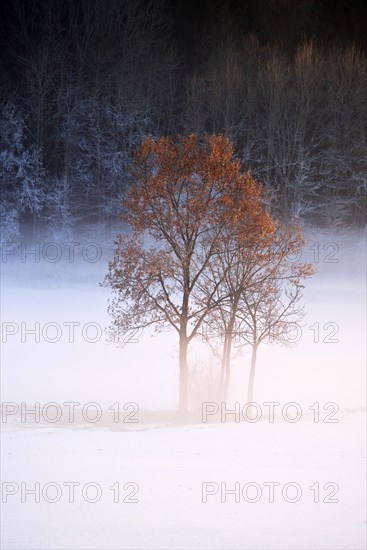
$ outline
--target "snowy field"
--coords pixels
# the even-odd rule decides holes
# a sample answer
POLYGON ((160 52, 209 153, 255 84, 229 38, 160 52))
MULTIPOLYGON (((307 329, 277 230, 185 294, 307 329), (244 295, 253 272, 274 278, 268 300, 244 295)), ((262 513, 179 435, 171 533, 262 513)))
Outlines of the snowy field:
MULTIPOLYGON (((307 420, 295 424, 280 422, 239 423, 169 428, 161 427, 153 429, 129 432, 89 429, 23 429, 7 426, 3 435, 2 479, 15 482, 20 490, 3 504, 2 549, 121 549, 206 548, 241 549, 364 549, 366 527, 364 501, 365 480, 363 435, 365 428, 362 413, 340 415, 338 424, 317 423, 307 420), (96 503, 83 501, 82 488, 91 481, 100 487, 100 500, 96 503), (26 495, 22 503, 21 481, 31 489, 36 481, 40 483, 41 502, 34 503, 35 495, 26 495), (226 502, 221 502, 221 482, 230 490, 240 483, 240 502, 235 502, 236 495, 227 493, 226 502), (69 503, 69 489, 63 482, 78 482, 73 503, 69 503), (285 485, 290 482, 296 483, 298 494, 295 487, 290 487, 286 496, 290 500, 300 497, 298 502, 288 502, 281 497, 285 485), (117 482, 121 485, 120 503, 114 502, 115 493, 109 488, 117 482), (270 502, 269 486, 264 486, 263 482, 276 482, 281 485, 274 487, 274 502, 270 502), (203 502, 202 483, 215 483, 208 488, 207 503, 203 502), (246 501, 242 495, 243 485, 256 482, 261 488, 249 486, 246 501), (59 493, 52 487, 42 496, 45 483, 58 483, 59 493), (132 497, 139 502, 121 502, 138 487, 138 492, 132 497), (314 490, 308 489, 319 482, 320 496, 318 504, 314 490), (335 489, 338 485, 338 492, 330 499, 338 502, 323 502, 335 489), (127 481, 138 485, 123 490, 127 481), (60 496, 56 503, 46 501, 60 496), (333 484, 324 490, 325 483, 333 484)), ((90 500, 97 498, 97 490, 91 487, 86 495, 90 500)))
MULTIPOLYGON (((298 344, 292 348, 265 346, 260 349, 255 383, 255 400, 264 412, 264 402, 280 402, 273 423, 265 413, 259 422, 219 422, 188 425, 146 424, 145 416, 136 424, 113 423, 111 405, 135 402, 141 411, 172 410, 177 406, 177 342, 174 334, 166 333, 153 337, 149 332, 123 349, 106 342, 108 290, 98 287, 106 270, 106 257, 97 263, 23 262, 16 255, 2 265, 2 380, 1 401, 19 406, 58 402, 65 412, 65 402, 96 403, 110 416, 107 423, 34 422, 31 414, 23 424, 16 415, 9 415, 2 424, 2 508, 1 549, 163 549, 167 548, 288 549, 362 549, 366 547, 365 496, 365 260, 363 242, 353 236, 310 235, 304 258, 313 259, 317 242, 319 272, 306 287, 304 301, 307 313, 298 344), (296 402, 303 413, 298 423, 282 418, 281 409, 288 402, 296 402), (324 261, 334 249, 326 246, 331 242, 337 243, 336 262, 324 261), (25 490, 34 489, 39 482, 39 502, 25 490), (315 423, 315 403, 319 403, 320 419, 315 423), (70 502, 71 482, 80 484, 74 486, 74 502, 70 502), (75 324, 74 338, 70 339, 70 324, 75 324), (39 343, 33 331, 39 322, 39 343), (327 323, 338 330, 330 339, 330 327, 327 323), (320 331, 315 342, 315 326, 320 331)), ((244 401, 249 358, 247 353, 235 359, 229 405, 244 401)), ((191 362, 205 361, 208 355, 203 345, 191 350, 191 362)))

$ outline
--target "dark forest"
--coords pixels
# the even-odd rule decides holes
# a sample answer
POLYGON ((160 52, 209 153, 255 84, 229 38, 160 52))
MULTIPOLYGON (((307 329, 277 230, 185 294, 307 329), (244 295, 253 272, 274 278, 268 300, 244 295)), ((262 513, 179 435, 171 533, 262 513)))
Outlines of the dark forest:
POLYGON ((363 227, 367 171, 367 17, 364 2, 316 0, 211 1, 119 0, 60 0, 56 2, 16 0, 1 8, 0 150, 1 212, 2 238, 6 241, 31 233, 33 239, 47 236, 58 239, 72 236, 78 228, 111 228, 119 218, 120 202, 129 183, 129 172, 134 152, 145 136, 178 135, 222 133, 231 140, 244 170, 249 170, 266 189, 270 207, 282 217, 296 216, 304 222, 318 227, 351 228, 363 227))

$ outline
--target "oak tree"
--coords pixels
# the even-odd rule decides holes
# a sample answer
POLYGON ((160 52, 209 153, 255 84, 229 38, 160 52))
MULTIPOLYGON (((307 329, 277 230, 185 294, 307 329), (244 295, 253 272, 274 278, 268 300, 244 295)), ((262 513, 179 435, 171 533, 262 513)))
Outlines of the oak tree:
POLYGON ((233 148, 229 140, 221 135, 210 135, 200 141, 195 134, 175 140, 169 137, 145 138, 135 156, 132 183, 123 202, 122 220, 130 226, 130 231, 117 236, 114 259, 110 264, 106 284, 112 287, 115 296, 110 306, 110 313, 113 319, 112 328, 119 333, 154 325, 158 330, 168 326, 177 332, 179 339, 179 370, 180 374, 179 407, 181 413, 186 413, 188 398, 188 371, 187 358, 188 346, 209 314, 223 298, 218 291, 225 275, 225 269, 219 277, 213 278, 212 272, 220 272, 221 252, 226 242, 233 242, 242 246, 254 246, 271 227, 271 221, 262 204, 260 187, 249 175, 241 172, 239 160, 234 157, 233 148))

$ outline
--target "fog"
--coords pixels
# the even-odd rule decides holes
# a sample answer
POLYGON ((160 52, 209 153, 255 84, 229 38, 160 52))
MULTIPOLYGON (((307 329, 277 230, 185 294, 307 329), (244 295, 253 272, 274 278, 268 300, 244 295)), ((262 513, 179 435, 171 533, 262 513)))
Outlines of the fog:
MULTIPOLYGON (((2 279, 2 400, 32 403, 36 401, 95 401, 106 405, 118 401, 137 401, 141 409, 169 409, 177 406, 178 356, 178 338, 175 332, 154 333, 152 328, 141 334, 129 335, 125 347, 109 341, 106 331, 110 321, 107 311, 110 290, 99 286, 107 271, 107 263, 112 254, 111 245, 92 239, 85 242, 76 239, 74 258, 70 254, 71 246, 64 243, 53 245, 49 242, 3 248, 2 279), (37 329, 38 322, 39 343, 33 331, 37 329)), ((255 384, 255 401, 294 401, 312 404, 316 401, 337 401, 341 409, 359 409, 365 407, 365 349, 364 345, 365 335, 365 258, 363 234, 353 233, 308 232, 302 259, 313 262, 319 273, 306 282, 303 301, 307 315, 298 331, 288 335, 296 344, 286 347, 274 344, 260 346, 255 384)), ((250 352, 245 347, 241 354, 234 357, 229 401, 245 401, 250 352)), ((189 359, 193 368, 203 369, 210 361, 210 350, 200 339, 191 346, 189 359)))
POLYGON ((303 258, 316 261, 319 272, 307 284, 304 294, 306 314, 298 343, 292 347, 260 346, 253 397, 261 414, 259 418, 244 414, 250 352, 234 358, 229 400, 223 405, 214 402, 210 389, 210 354, 204 342, 194 343, 188 357, 197 374, 190 379, 198 414, 183 424, 173 420, 178 400, 177 334, 148 331, 122 347, 107 340, 109 290, 98 285, 104 277, 111 252, 109 243, 90 240, 102 257, 97 261, 83 258, 83 240, 72 263, 65 244, 51 248, 37 262, 32 254, 22 257, 20 244, 3 249, 1 297, 2 333, 2 547, 8 549, 153 549, 163 548, 312 549, 364 549, 365 523, 365 288, 365 261, 364 242, 362 234, 315 233, 308 230, 303 258), (57 250, 63 251, 58 262, 49 261, 57 250), (70 403, 75 403, 75 415, 70 418, 70 403), (207 374, 199 382, 198 370, 207 374), (269 402, 276 403, 271 416, 269 402), (333 254, 334 263, 325 262, 333 254))

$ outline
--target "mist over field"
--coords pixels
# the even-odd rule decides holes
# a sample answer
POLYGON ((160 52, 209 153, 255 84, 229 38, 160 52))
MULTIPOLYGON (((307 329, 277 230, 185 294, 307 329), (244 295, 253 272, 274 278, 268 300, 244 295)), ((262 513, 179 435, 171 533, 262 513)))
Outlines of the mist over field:
MULTIPOLYGON (((110 323, 107 308, 110 291, 98 285, 103 281, 112 252, 107 243, 93 239, 86 241, 75 239, 73 258, 71 244, 60 243, 51 245, 49 241, 3 248, 2 289, 3 349, 3 401, 47 402, 52 401, 94 401, 110 405, 116 401, 137 401, 141 409, 175 409, 177 405, 177 335, 171 331, 156 334, 152 329, 126 335, 124 346, 108 341, 107 329, 110 323), (36 322, 40 341, 36 341, 36 322), (25 250, 37 252, 25 254, 25 250)), ((365 381, 364 356, 365 312, 364 304, 365 260, 364 235, 360 232, 343 233, 323 232, 315 233, 308 229, 302 259, 314 262, 318 272, 307 284, 304 294, 306 316, 301 327, 293 327, 289 334, 290 347, 268 344, 260 347, 254 401, 294 401, 307 403, 336 401, 341 409, 362 409, 365 405, 365 381)), ((230 390, 230 401, 245 402, 249 355, 245 347, 240 356, 235 357, 233 369, 234 375, 230 390)), ((211 361, 208 347, 199 336, 190 349, 190 364, 203 376, 215 359, 211 361)))
MULTIPOLYGON (((365 273, 364 236, 360 233, 315 233, 308 229, 304 257, 317 263, 318 273, 306 287, 304 299, 307 313, 299 342, 290 349, 271 344, 260 349, 254 399, 263 414, 257 423, 230 414, 212 413, 213 407, 206 408, 207 415, 201 415, 202 401, 212 401, 205 372, 210 362, 206 343, 194 343, 189 355, 190 364, 205 375, 201 383, 194 379, 193 388, 199 413, 185 424, 178 424, 163 412, 177 409, 178 387, 177 345, 175 333, 140 334, 138 342, 119 347, 106 341, 106 335, 98 334, 110 323, 106 310, 109 291, 100 287, 111 251, 95 239, 86 256, 93 259, 92 251, 103 250, 100 262, 87 262, 81 253, 72 263, 68 254, 55 263, 32 257, 13 252, 2 265, 2 400, 3 404, 2 487, 3 548, 112 548, 274 548, 363 548, 364 530, 365 385, 364 354, 365 307, 362 299, 365 273), (40 342, 35 344, 35 335, 20 328, 23 322, 30 331, 40 322, 40 342), (283 409, 288 402, 298 403, 302 416, 294 423, 295 408, 283 409), (271 422, 267 402, 280 402, 271 422), (21 403, 26 411, 36 410, 39 401, 40 416, 22 414, 21 403), (76 402, 74 421, 69 422, 70 402, 76 402), (322 329, 326 323, 336 323, 337 333, 322 329), (70 342, 68 327, 75 322, 74 342, 70 342), (56 422, 55 404, 59 404, 62 417, 56 422), (319 343, 315 340, 315 323, 319 323, 319 343), (96 405, 100 406, 102 417, 96 420, 96 405), (19 411, 14 415, 13 404, 19 404, 19 411), (116 403, 121 405, 116 423, 116 403), (328 336, 338 342, 323 342, 328 336), (50 328, 41 336, 48 322, 50 328), (92 323, 84 334, 83 328, 92 323)), ((236 410, 235 401, 245 404, 249 358, 247 352, 235 360, 227 410, 236 410)), ((56 257, 55 246, 47 250, 47 259, 56 257)))

